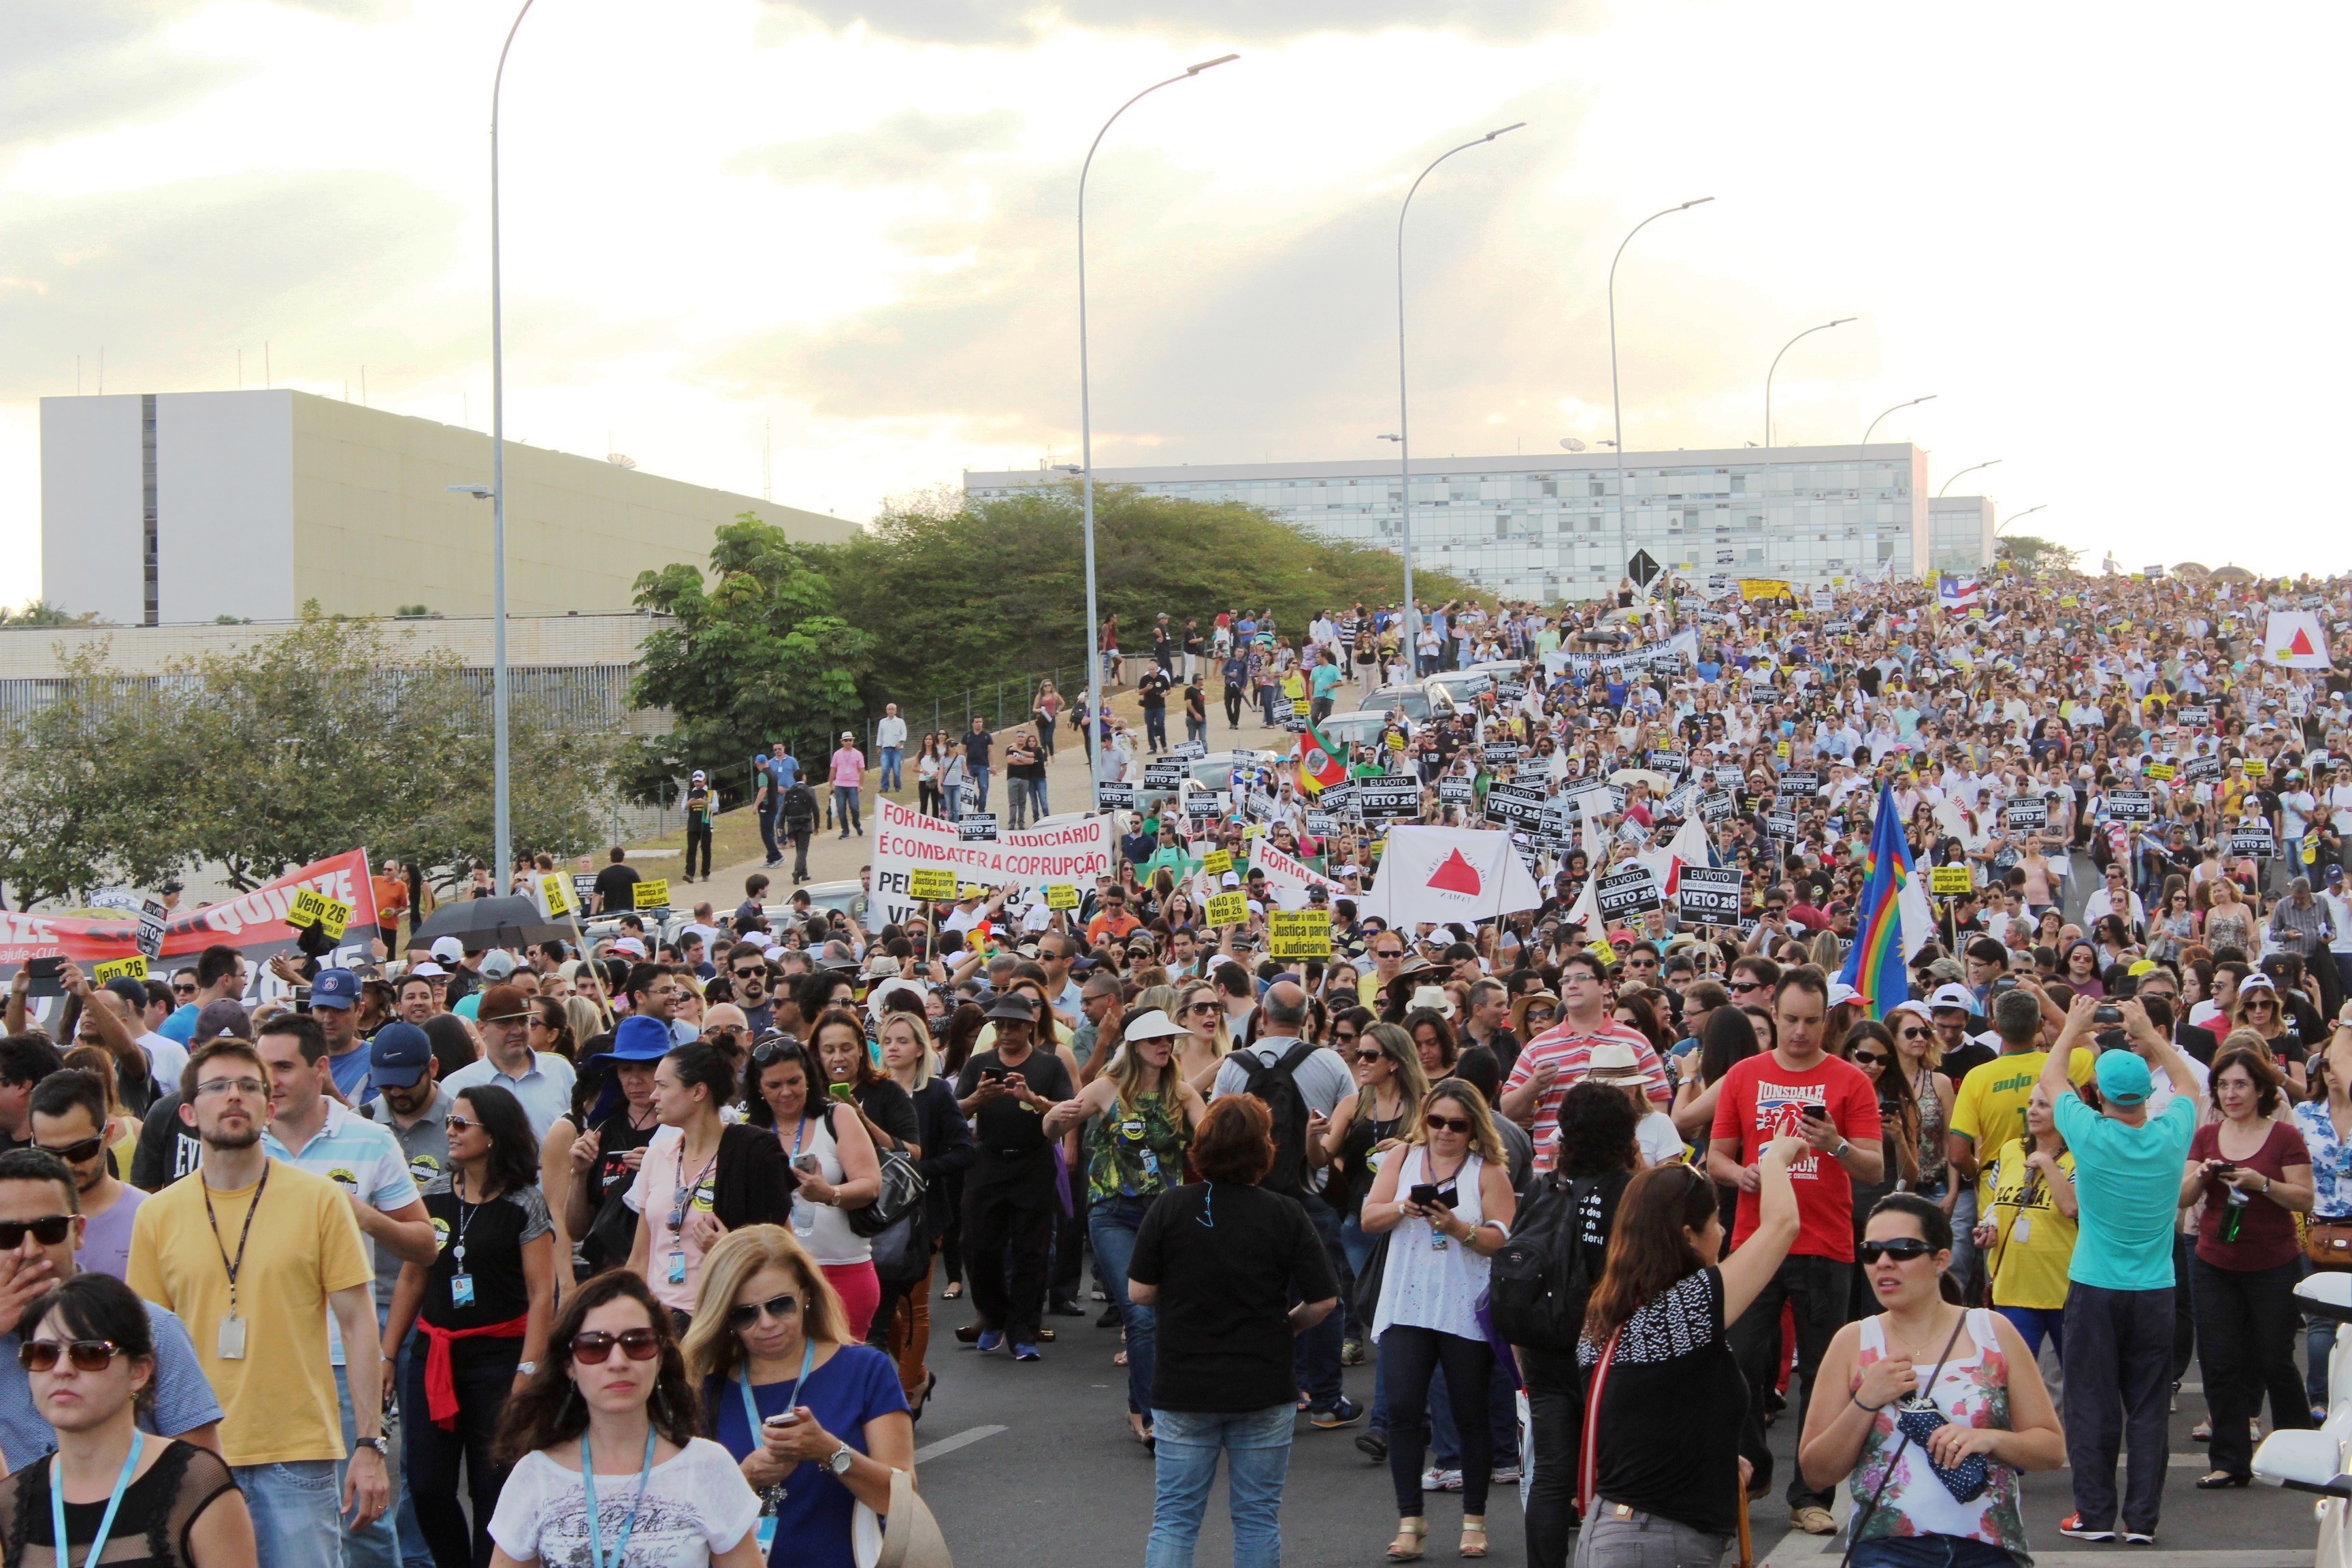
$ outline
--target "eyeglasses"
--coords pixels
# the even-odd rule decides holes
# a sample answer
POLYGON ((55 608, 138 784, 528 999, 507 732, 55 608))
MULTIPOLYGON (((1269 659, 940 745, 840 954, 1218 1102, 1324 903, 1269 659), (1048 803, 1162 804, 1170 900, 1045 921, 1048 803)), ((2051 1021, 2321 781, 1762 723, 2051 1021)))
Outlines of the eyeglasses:
POLYGON ((78 1164, 96 1157, 105 1148, 105 1140, 101 1134, 62 1147, 37 1145, 45 1152, 48 1152, 71 1164, 78 1164))
POLYGON ((1903 1237, 1882 1241, 1863 1241, 1856 1247, 1860 1258, 1865 1264, 1874 1264, 1885 1258, 1899 1262, 1906 1262, 1928 1255, 1931 1249, 1924 1239, 1914 1237, 1903 1237))
POLYGON ((478 1121, 453 1113, 445 1117, 445 1127, 450 1133, 462 1133, 471 1130, 478 1129, 482 1124, 478 1121))
POLYGON ((1850 1059, 1857 1065, 1869 1066, 1882 1065, 1887 1058, 1883 1053, 1858 1051, 1853 1053, 1850 1059))
POLYGON ((1423 1116, 1424 1123, 1431 1130, 1466 1133, 1471 1131, 1473 1123, 1468 1118, 1448 1118, 1432 1114, 1423 1116))
POLYGON ((19 1364, 27 1371, 47 1372, 55 1368, 63 1355, 77 1371, 93 1373, 105 1371, 121 1349, 111 1342, 98 1340, 77 1340, 65 1342, 36 1340, 21 1342, 18 1353, 19 1364))
POLYGON ((207 1079, 196 1085, 196 1093, 200 1098, 225 1094, 233 1090, 248 1097, 257 1097, 266 1092, 267 1086, 262 1079, 251 1077, 234 1079, 207 1079))
POLYGON ((727 1315, 730 1326, 739 1331, 750 1329, 764 1315, 779 1321, 798 1314, 799 1303, 793 1295, 788 1293, 775 1296, 763 1301, 741 1304, 732 1307, 727 1315))
POLYGON ((570 1356, 576 1363, 593 1365, 604 1363, 616 1345, 629 1361, 641 1362, 654 1359, 660 1354, 662 1344, 659 1335, 650 1328, 628 1330, 616 1336, 608 1332, 591 1331, 576 1334, 572 1341, 570 1356))
POLYGON ((27 1222, 0 1222, 0 1251, 14 1251, 19 1248, 28 1232, 44 1246, 56 1246, 66 1240, 70 1231, 72 1215, 56 1215, 27 1222))

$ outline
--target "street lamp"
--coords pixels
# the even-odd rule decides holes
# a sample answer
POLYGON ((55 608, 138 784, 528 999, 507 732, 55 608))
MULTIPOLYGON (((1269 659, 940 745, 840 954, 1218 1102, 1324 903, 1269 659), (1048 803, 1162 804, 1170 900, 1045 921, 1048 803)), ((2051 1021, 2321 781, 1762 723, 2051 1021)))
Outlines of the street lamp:
POLYGON ((2004 459, 1990 459, 1958 470, 1948 478, 1944 484, 1935 494, 1940 499, 1957 479, 1968 473, 2000 464, 2004 459))
POLYGON ((2011 523, 2021 518, 2046 509, 2047 502, 2012 514, 1998 525, 1995 531, 1997 536, 2011 523))
POLYGON ((1077 279, 1081 363, 1083 528, 1087 596, 1087 633, 1088 683, 1087 725, 1092 732, 1083 738, 1088 763, 1089 809, 1099 810, 1099 756, 1102 695, 1091 453, 1090 394, 1085 253, 1085 190, 1092 159, 1111 126, 1129 108, 1149 94, 1240 58, 1230 54, 1191 66, 1179 75, 1150 85, 1128 100, 1106 121, 1091 144, 1083 164, 1077 195, 1077 279))
POLYGON ((1940 395, 1927 395, 1890 407, 1874 419, 1866 428, 1862 444, 1866 447, 1877 424, 1895 412, 1934 399, 1940 395))
MULTIPOLYGON (((1608 280, 1608 301, 1612 404, 1615 440, 1605 443, 1616 451, 1618 540, 1617 558, 1622 564, 1626 561, 1624 508, 1624 452, 1622 437, 1622 406, 1619 396, 1617 347, 1614 313, 1614 277, 1618 261, 1633 237, 1655 219, 1714 201, 1711 196, 1691 200, 1652 215, 1635 226, 1622 241, 1612 259, 1608 280)), ((1605 596, 1614 590, 1604 590, 1605 596)))
POLYGON ((503 482, 503 379, 500 267, 499 180, 498 141, 499 106, 504 68, 514 37, 534 0, 524 0, 503 43, 494 79, 490 134, 490 233, 493 402, 493 446, 490 497, 493 506, 493 574, 494 886, 504 894, 511 871, 509 719, 509 691, 507 644, 505 502, 503 482))
POLYGON ((1404 640, 1410 662, 1419 625, 1412 587, 1409 426, 1407 405, 1404 273, 1404 223, 1412 199, 1420 185, 1437 166, 1458 153, 1491 142, 1501 135, 1523 127, 1526 122, 1516 122, 1450 149, 1433 161, 1413 182, 1400 209, 1397 235, 1397 309, 1399 327, 1400 428, 1394 438, 1400 446, 1401 480, 1400 501, 1400 540, 1402 563, 1404 640))
POLYGON ((1768 372, 1765 386, 1765 438, 1763 447, 1768 455, 1767 461, 1769 467, 1769 455, 1772 443, 1771 415, 1771 382, 1780 358, 1803 337, 1852 321, 1857 318, 1840 318, 1804 330, 1789 341, 1776 355, 1768 372))

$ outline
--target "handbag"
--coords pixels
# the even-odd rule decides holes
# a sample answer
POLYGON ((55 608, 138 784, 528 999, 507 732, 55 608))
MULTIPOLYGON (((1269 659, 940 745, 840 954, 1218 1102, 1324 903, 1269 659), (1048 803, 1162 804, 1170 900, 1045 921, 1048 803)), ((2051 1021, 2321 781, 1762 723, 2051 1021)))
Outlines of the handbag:
POLYGON ((912 1475, 898 1469, 893 1476, 887 1521, 861 1502, 855 1505, 852 1524, 853 1555, 859 1568, 953 1568, 952 1561, 937 1521, 916 1490, 912 1475))
MULTIPOLYGON (((1867 1505, 1853 1514, 1846 1545, 1838 1568, 1848 1568, 1854 1545, 1863 1538, 1864 1531, 1877 1510, 1885 1490, 1915 1436, 1912 1425, 1898 1416, 1895 1425, 1903 1436, 1867 1505)), ((1932 1392, 1962 1329, 1966 1326, 1968 1309, 1963 1309, 1931 1373, 1917 1384, 1919 1390, 1932 1392)))
POLYGON ((881 1189, 871 1204, 844 1212, 854 1235, 874 1239, 919 1208, 929 1184, 913 1160, 901 1149, 876 1149, 881 1179, 881 1189))
POLYGON ((2304 1245, 2305 1256, 2315 1266, 2337 1268, 2352 1268, 2352 1219, 2326 1219, 2311 1218, 2307 1223, 2304 1245))
POLYGON ((919 1281, 930 1263, 931 1247, 923 1223, 924 1214, 920 1207, 905 1215, 870 1240, 871 1262, 878 1280, 887 1285, 911 1286, 919 1281))

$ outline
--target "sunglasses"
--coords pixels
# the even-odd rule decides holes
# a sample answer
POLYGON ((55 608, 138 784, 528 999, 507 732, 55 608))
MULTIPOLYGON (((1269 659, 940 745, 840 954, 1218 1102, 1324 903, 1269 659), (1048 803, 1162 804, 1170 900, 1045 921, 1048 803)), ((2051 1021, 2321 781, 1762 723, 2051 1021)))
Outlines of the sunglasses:
POLYGON ((121 1350, 111 1342, 98 1340, 76 1340, 71 1342, 27 1341, 19 1345, 18 1358, 21 1366, 27 1371, 48 1372, 57 1366, 62 1355, 79 1372, 94 1373, 105 1370, 121 1350))
POLYGON ((616 1345, 628 1360, 637 1362, 652 1360, 660 1354, 662 1346, 659 1335, 650 1328, 628 1330, 618 1335, 594 1331, 577 1333, 572 1342, 571 1357, 576 1363, 593 1365, 604 1363, 616 1345))
POLYGON ((0 1251, 14 1251, 21 1247, 27 1231, 43 1246, 56 1246, 65 1241, 70 1232, 72 1215, 58 1215, 28 1222, 0 1222, 0 1251))
POLYGON ((95 1136, 63 1147, 39 1146, 44 1152, 48 1152, 69 1163, 78 1164, 96 1157, 105 1148, 105 1141, 102 1136, 95 1136))
POLYGON ((1874 1265, 1883 1258, 1890 1258, 1898 1262, 1907 1262, 1928 1255, 1931 1249, 1924 1238, 1904 1237, 1883 1241, 1864 1241, 1858 1244, 1857 1251, 1863 1262, 1874 1265))
POLYGON ((1925 1040, 1930 1037, 1932 1031, 1923 1026, 1913 1026, 1900 1030, 1897 1035, 1903 1039, 1925 1040))
POLYGON ((1858 1065, 1874 1066, 1884 1064, 1887 1058, 1883 1053, 1856 1051, 1852 1054, 1851 1060, 1858 1065))
POLYGON ((1368 1063, 1376 1062, 1384 1058, 1386 1053, 1377 1048, 1360 1049, 1351 1054, 1356 1061, 1368 1063))
POLYGON ((1470 1132, 1473 1123, 1467 1118, 1450 1118, 1433 1115, 1424 1115, 1424 1123, 1430 1129, 1463 1133, 1470 1132))
POLYGON ((460 1115, 452 1113, 445 1117, 445 1127, 451 1133, 461 1133, 480 1128, 481 1123, 460 1115))
POLYGON ((799 1042, 788 1037, 767 1040, 755 1047, 751 1054, 751 1059, 755 1064, 763 1068, 789 1056, 796 1056, 800 1048, 799 1042))
POLYGON ((1213 1014, 1221 1010, 1221 1004, 1213 1001, 1192 1004, 1181 1009, 1185 1015, 1206 1014, 1213 1014))
POLYGON ((1727 988, 1729 993, 1736 995, 1767 989, 1762 983, 1751 981, 1733 981, 1727 988))
POLYGON ((799 1303, 794 1296, 787 1293, 775 1296, 763 1301, 741 1304, 732 1307, 727 1315, 730 1326, 739 1331, 751 1329, 763 1315, 779 1321, 798 1314, 799 1303))
POLYGON ((198 988, 193 984, 179 984, 172 987, 173 993, 176 995, 191 995, 195 994, 198 988))

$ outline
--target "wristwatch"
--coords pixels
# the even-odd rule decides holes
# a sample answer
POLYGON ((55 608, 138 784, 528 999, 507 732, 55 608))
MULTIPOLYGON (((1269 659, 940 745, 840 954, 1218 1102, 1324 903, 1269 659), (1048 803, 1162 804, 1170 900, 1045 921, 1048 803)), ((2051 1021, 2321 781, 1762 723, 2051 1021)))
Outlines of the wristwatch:
POLYGON ((386 1438, 381 1436, 357 1436, 352 1439, 352 1447, 372 1449, 377 1453, 381 1459, 388 1455, 388 1443, 386 1438))
POLYGON ((535 1375, 537 1369, 537 1363, 530 1361, 520 1361, 517 1364, 517 1371, 520 1373, 527 1376, 535 1375))
POLYGON ((844 1442, 824 1462, 828 1469, 836 1477, 845 1477, 854 1464, 857 1452, 844 1442))
POLYGON ((1850 1141, 1842 1138, 1840 1145, 1832 1152, 1832 1158, 1841 1161, 1848 1154, 1851 1147, 1850 1141))

